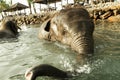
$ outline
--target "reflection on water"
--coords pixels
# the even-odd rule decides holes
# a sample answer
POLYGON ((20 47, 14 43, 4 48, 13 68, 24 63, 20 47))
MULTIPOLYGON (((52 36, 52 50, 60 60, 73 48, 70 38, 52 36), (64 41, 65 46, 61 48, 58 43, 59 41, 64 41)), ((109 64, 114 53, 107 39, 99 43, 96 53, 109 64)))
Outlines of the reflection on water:
MULTIPOLYGON (((120 23, 96 22, 96 28, 94 33, 95 45, 95 54, 90 60, 90 61, 83 65, 79 65, 76 60, 76 52, 72 51, 69 47, 61 44, 57 42, 54 43, 43 40, 38 39, 38 32, 39 28, 36 27, 40 25, 28 25, 27 28, 23 26, 23 31, 20 32, 20 36, 16 39, 0 39, 0 73, 1 71, 0 78, 2 80, 25 80, 24 77, 25 70, 32 66, 45 63, 50 64, 59 68, 63 70, 70 71, 75 71, 81 74, 75 74, 77 75, 70 79, 69 80, 115 80, 119 80, 120 78, 119 73, 120 75, 120 43, 120 26, 119 28, 120 23)), ((40 77, 36 80, 58 80, 56 79, 55 79, 47 77, 40 77)))

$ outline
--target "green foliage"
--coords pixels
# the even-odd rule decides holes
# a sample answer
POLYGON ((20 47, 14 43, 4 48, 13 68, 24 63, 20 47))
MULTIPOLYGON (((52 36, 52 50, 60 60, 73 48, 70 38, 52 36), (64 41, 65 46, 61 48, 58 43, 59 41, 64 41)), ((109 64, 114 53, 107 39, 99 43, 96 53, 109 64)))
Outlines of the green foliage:
POLYGON ((33 0, 26 0, 30 3, 32 3, 33 0))
POLYGON ((3 10, 8 8, 9 6, 10 5, 5 2, 7 1, 1 0, 0 1, 0 12, 3 10))
POLYGON ((31 4, 33 0, 27 0, 28 4, 31 4))

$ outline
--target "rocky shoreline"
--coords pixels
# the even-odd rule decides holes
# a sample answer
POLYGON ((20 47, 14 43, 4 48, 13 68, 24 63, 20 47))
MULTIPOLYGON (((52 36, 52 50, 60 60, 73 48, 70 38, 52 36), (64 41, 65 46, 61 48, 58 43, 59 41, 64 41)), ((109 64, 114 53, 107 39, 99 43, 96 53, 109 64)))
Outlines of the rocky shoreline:
MULTIPOLYGON (((94 5, 89 8, 88 7, 88 11, 89 11, 92 18, 96 20, 99 19, 103 20, 107 19, 109 21, 115 21, 111 19, 113 18, 114 20, 115 18, 118 19, 116 17, 120 16, 120 3, 118 2, 108 2, 106 3, 101 3, 97 5, 94 5)), ((116 20, 116 21, 120 21, 120 20, 116 20)))
MULTIPOLYGON (((36 14, 22 15, 17 15, 19 16, 15 15, 17 16, 11 16, 3 18, 5 19, 8 18, 6 19, 11 19, 15 21, 19 27, 20 26, 23 24, 27 24, 25 25, 32 24, 39 24, 43 22, 53 16, 54 16, 54 14, 58 11, 50 11, 52 12, 47 13, 49 12, 44 12, 40 14, 36 14)), ((2 20, 1 19, 1 21, 2 21, 2 20)))
MULTIPOLYGON (((101 3, 96 5, 86 6, 85 7, 89 12, 92 19, 97 20, 107 20, 111 22, 120 22, 120 3, 118 2, 108 2, 106 3, 101 3)), ((22 25, 23 24, 27 24, 25 25, 30 24, 39 24, 50 18, 54 16, 54 14, 58 12, 59 11, 51 11, 47 12, 43 12, 39 14, 22 15, 20 16, 10 16, 5 18, 11 18, 17 22, 18 26, 22 25)), ((70 5, 72 6, 68 6, 71 7, 81 7, 81 5, 70 5)))

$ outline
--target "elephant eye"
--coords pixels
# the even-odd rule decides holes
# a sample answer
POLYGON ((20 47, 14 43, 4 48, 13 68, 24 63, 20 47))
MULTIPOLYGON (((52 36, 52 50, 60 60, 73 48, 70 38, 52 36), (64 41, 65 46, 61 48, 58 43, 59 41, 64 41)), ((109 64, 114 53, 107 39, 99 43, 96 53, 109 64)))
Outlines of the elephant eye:
POLYGON ((51 22, 56 25, 56 22, 54 21, 55 22, 51 22))
POLYGON ((63 29, 62 35, 65 35, 66 31, 67 30, 63 29))

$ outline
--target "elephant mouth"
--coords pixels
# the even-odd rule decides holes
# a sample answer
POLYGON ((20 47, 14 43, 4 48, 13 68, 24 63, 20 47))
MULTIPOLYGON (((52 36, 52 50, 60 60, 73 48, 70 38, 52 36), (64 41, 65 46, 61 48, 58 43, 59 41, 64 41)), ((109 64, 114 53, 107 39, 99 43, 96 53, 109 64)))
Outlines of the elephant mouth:
POLYGON ((50 31, 50 20, 48 20, 42 24, 43 25, 40 25, 45 27, 40 27, 39 36, 39 38, 43 39, 41 38, 48 39, 49 39, 50 31))
POLYGON ((50 22, 49 20, 45 28, 43 29, 47 32, 51 31, 50 30, 50 22))

